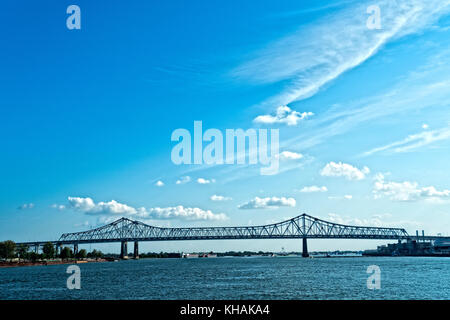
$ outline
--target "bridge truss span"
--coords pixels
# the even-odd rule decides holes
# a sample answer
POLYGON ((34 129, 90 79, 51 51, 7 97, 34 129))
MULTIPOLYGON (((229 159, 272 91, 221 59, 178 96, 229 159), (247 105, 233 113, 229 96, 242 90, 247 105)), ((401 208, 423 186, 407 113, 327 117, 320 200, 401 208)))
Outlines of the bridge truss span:
POLYGON ((104 226, 83 232, 69 233, 63 234, 57 242, 62 243, 86 243, 128 241, 156 241, 179 240, 248 239, 326 238, 347 239, 404 239, 409 237, 405 229, 399 228, 368 227, 344 225, 319 219, 305 214, 293 218, 279 223, 257 226, 215 227, 169 228, 164 228, 147 225, 141 222, 123 218, 104 226))

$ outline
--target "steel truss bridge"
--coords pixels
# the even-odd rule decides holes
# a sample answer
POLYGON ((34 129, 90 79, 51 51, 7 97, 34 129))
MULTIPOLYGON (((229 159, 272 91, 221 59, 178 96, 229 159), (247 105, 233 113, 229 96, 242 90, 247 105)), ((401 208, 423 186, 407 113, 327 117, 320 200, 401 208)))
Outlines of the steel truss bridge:
POLYGON ((167 228, 151 226, 144 223, 126 218, 122 218, 104 226, 82 232, 64 233, 57 241, 33 242, 16 243, 20 245, 34 246, 38 248, 46 243, 51 242, 59 249, 63 245, 73 245, 76 253, 80 244, 121 242, 121 256, 125 257, 127 253, 127 242, 134 241, 134 256, 138 258, 138 242, 143 241, 203 240, 242 239, 294 239, 301 238, 303 242, 303 256, 308 257, 307 238, 316 239, 372 239, 387 240, 391 239, 398 240, 434 240, 444 238, 439 236, 411 236, 402 228, 369 227, 345 225, 327 221, 305 214, 277 223, 257 226, 217 227, 167 228))

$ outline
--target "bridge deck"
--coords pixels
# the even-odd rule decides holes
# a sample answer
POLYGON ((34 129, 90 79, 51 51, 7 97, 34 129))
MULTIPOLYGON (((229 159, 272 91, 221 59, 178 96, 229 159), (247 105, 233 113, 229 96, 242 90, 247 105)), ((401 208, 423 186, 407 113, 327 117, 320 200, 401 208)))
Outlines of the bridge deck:
POLYGON ((48 242, 59 245, 72 244, 105 243, 130 241, 171 241, 194 240, 221 240, 244 239, 298 239, 302 238, 317 239, 363 239, 386 240, 432 240, 443 239, 450 240, 450 237, 432 236, 410 236, 405 229, 399 228, 369 227, 345 225, 326 221, 307 215, 303 214, 294 218, 278 223, 260 226, 232 227, 206 227, 184 228, 163 228, 151 226, 138 221, 122 218, 104 226, 83 232, 65 233, 57 240, 47 241, 25 242, 16 243, 19 245, 40 246, 48 242))

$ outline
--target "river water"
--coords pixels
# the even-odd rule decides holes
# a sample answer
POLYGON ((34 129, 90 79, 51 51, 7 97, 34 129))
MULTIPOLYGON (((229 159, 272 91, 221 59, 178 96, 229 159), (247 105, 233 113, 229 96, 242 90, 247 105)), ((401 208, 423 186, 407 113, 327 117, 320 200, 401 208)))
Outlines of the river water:
POLYGON ((225 257, 221 258, 177 259, 148 259, 111 262, 79 264, 81 272, 81 290, 68 290, 66 283, 69 276, 66 272, 68 265, 38 266, 7 268, 0 268, 0 299, 450 299, 450 258, 428 257, 344 257, 307 259, 298 257, 225 257), (370 275, 366 272, 369 265, 377 265, 380 269, 380 289, 368 290, 366 281, 370 275))

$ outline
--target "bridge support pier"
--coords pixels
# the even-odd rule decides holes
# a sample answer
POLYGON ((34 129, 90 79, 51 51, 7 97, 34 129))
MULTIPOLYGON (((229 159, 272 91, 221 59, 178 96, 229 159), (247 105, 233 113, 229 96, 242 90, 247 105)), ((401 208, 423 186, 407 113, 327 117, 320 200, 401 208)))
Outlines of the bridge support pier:
POLYGON ((133 258, 135 259, 139 259, 139 252, 138 241, 135 241, 134 244, 134 251, 133 258))
POLYGON ((120 258, 123 259, 128 259, 128 252, 127 245, 127 241, 122 241, 121 244, 121 251, 120 258))
POLYGON ((74 257, 76 257, 78 253, 78 244, 76 243, 74 243, 74 247, 73 252, 74 257))
POLYGON ((309 255, 307 247, 307 239, 305 236, 303 239, 303 246, 302 257, 309 257, 309 255))

